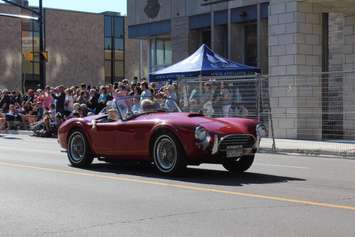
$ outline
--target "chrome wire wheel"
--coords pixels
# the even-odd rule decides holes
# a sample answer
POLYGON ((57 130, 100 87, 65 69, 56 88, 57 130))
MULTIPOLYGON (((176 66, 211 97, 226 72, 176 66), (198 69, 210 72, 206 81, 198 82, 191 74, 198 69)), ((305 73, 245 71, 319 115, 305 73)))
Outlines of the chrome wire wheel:
POLYGON ((176 144, 170 136, 166 135, 160 135, 156 140, 154 144, 154 161, 156 165, 159 170, 160 171, 164 173, 168 173, 175 169, 177 162, 178 156, 178 152, 176 144))
POLYGON ((75 163, 79 163, 85 158, 86 150, 86 143, 83 136, 80 132, 74 132, 76 133, 72 134, 70 141, 70 148, 69 153, 70 151, 70 156, 71 162, 75 163))

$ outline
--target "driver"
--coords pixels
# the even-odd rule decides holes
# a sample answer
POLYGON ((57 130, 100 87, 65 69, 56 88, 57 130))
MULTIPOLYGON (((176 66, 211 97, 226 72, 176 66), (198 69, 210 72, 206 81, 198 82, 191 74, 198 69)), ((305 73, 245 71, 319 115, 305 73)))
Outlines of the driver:
POLYGON ((141 101, 141 109, 143 113, 145 113, 154 112, 155 110, 155 104, 152 100, 148 99, 145 99, 141 101))
POLYGON ((108 110, 107 115, 107 122, 114 122, 119 120, 120 118, 118 111, 115 109, 112 108, 108 110))

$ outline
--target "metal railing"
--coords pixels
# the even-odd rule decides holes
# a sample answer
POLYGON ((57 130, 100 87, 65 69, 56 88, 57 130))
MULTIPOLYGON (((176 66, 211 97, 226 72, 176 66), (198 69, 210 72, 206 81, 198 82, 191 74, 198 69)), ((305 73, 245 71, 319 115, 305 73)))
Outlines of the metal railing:
MULTIPOLYGON (((292 151, 303 151, 311 153, 319 153, 323 152, 331 154, 337 153, 341 155, 355 156, 355 72, 329 72, 327 73, 318 73, 291 75, 258 75, 231 77, 182 79, 178 82, 178 92, 180 105, 186 111, 200 111, 209 116, 216 117, 236 116, 257 119, 264 122, 269 132, 268 137, 277 139, 276 144, 277 148, 292 151)), ((266 146, 272 150, 275 143, 268 141, 266 146)))

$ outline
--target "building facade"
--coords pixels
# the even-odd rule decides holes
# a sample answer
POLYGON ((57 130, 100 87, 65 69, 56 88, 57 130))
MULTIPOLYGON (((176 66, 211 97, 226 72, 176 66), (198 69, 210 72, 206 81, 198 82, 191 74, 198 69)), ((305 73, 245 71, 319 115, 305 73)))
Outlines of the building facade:
MULTIPOLYGON (((135 76, 139 76, 139 59, 135 59, 139 53, 140 45, 139 40, 127 39, 127 26, 126 17, 114 12, 90 13, 53 9, 44 9, 46 50, 48 54, 48 60, 46 64, 46 84, 51 86, 62 85, 68 86, 83 83, 95 85, 110 83, 135 76)), ((0 68, 0 88, 17 89, 35 88, 40 85, 39 70, 39 27, 37 21, 15 19, 15 18, 0 17, 0 68)), ((25 14, 29 13, 16 7, 6 4, 0 4, 0 13, 25 14)))
POLYGON ((307 0, 303 1, 287 0, 271 0, 269 8, 269 79, 271 107, 276 115, 274 121, 276 136, 281 138, 324 139, 355 139, 355 134, 354 80, 355 20, 355 7, 352 0, 307 0))
POLYGON ((259 67, 268 78, 270 106, 274 122, 274 132, 277 138, 325 139, 355 138, 355 107, 353 102, 355 67, 355 8, 353 0, 222 0, 128 0, 128 33, 130 38, 142 40, 148 44, 147 55, 147 67, 151 72, 174 63, 186 57, 198 48, 202 43, 206 43, 216 52, 237 62, 259 67))
POLYGON ((267 43, 268 27, 268 1, 259 1, 255 0, 241 1, 215 1, 195 0, 191 1, 165 0, 142 1, 138 0, 128 0, 128 33, 130 38, 143 40, 149 44, 148 63, 149 71, 154 71, 160 69, 178 61, 186 57, 197 49, 203 42, 219 54, 245 64, 253 66, 259 66, 265 74, 268 72, 268 47, 267 43))

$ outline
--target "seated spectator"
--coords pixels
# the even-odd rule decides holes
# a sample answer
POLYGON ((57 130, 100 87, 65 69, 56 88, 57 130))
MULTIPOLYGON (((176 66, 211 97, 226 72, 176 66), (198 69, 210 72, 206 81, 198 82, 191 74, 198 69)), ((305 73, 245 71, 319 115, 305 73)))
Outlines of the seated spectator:
POLYGON ((51 121, 51 114, 47 111, 46 111, 41 121, 38 122, 32 129, 34 136, 43 137, 50 137, 51 135, 51 131, 50 127, 51 121))
POLYGON ((48 112, 49 112, 52 118, 54 118, 56 114, 57 113, 55 104, 51 104, 48 112))
POLYGON ((7 112, 5 116, 7 124, 7 128, 10 129, 15 129, 15 130, 19 128, 22 124, 23 120, 21 114, 16 110, 15 105, 11 104, 9 107, 9 111, 7 112))
POLYGON ((11 104, 11 99, 9 91, 6 89, 4 89, 2 93, 2 97, 0 97, 0 110, 1 108, 4 113, 7 113, 9 109, 9 105, 11 104))
POLYGON ((59 126, 64 122, 64 120, 63 116, 59 113, 56 114, 55 117, 51 117, 51 115, 49 112, 45 112, 44 115, 43 119, 32 128, 34 129, 32 129, 35 136, 44 137, 56 137, 59 126))
POLYGON ((80 117, 84 118, 82 117, 87 117, 88 115, 88 109, 86 104, 81 104, 79 110, 80 117))
POLYGON ((80 104, 78 103, 74 103, 73 107, 73 111, 71 113, 68 118, 79 117, 80 117, 80 104))
POLYGON ((89 95, 89 99, 87 103, 88 108, 91 112, 96 113, 100 112, 101 111, 97 111, 98 103, 98 94, 97 94, 95 89, 91 89, 89 95))
POLYGON ((43 103, 39 102, 37 102, 36 109, 36 114, 38 122, 41 118, 42 118, 44 114, 43 103))

